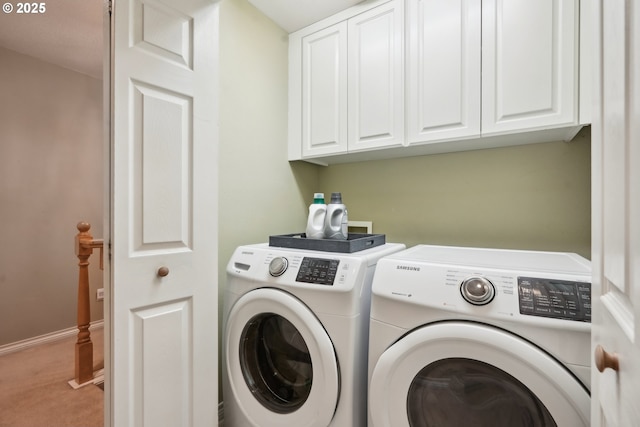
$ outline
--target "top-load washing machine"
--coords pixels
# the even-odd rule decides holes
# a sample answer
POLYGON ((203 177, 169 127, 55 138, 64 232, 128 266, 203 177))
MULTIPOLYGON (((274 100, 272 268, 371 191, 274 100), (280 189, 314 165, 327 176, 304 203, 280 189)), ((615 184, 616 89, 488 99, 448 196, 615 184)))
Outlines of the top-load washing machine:
POLYGON ((430 246, 420 245, 382 259, 378 264, 372 287, 369 368, 369 427, 437 426, 441 427, 478 426, 590 426, 590 344, 591 288, 590 262, 576 254, 430 246))
POLYGON ((377 261, 382 257, 404 249, 405 245, 389 243, 350 254, 278 248, 262 244, 237 247, 228 265, 225 307, 223 394, 225 427, 259 426, 264 427, 357 427, 366 425, 367 363, 370 287, 377 261))

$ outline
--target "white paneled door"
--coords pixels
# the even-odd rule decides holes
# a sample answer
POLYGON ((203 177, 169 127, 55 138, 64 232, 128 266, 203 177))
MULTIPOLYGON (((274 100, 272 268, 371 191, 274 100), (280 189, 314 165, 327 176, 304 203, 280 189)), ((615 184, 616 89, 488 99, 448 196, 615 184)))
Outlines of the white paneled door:
POLYGON ((107 372, 108 389, 107 422, 113 426, 217 426, 218 383, 217 316, 217 67, 218 5, 210 0, 114 0, 112 28, 111 181, 111 268, 109 324, 111 328, 107 372))
POLYGON ((592 132, 593 254, 593 324, 592 345, 595 366, 592 370, 592 426, 624 426, 638 425, 640 414, 637 398, 640 388, 640 121, 640 4, 621 0, 598 0, 596 8, 596 54, 598 59, 595 71, 596 85, 592 132))

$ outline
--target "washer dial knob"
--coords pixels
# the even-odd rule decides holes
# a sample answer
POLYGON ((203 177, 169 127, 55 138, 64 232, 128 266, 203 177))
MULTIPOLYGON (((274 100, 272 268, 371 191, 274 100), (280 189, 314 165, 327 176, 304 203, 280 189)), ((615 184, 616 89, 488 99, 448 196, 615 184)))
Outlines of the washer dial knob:
POLYGON ((464 280, 461 285, 461 293, 464 299, 468 302, 475 305, 485 305, 492 301, 495 295, 495 289, 493 284, 485 278, 481 277, 471 277, 464 280))
POLYGON ((283 257, 276 257, 269 263, 269 272, 271 276, 276 277, 281 276, 287 270, 288 266, 288 260, 283 257))

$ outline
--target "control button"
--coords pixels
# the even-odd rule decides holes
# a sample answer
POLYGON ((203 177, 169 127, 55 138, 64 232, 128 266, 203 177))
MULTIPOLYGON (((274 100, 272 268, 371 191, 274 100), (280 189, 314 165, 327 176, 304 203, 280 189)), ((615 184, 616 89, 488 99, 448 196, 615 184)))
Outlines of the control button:
POLYGON ((492 283, 484 277, 471 277, 463 281, 461 285, 461 293, 464 299, 468 302, 475 305, 486 305, 495 297, 495 289, 492 283))
POLYGON ((547 307, 534 307, 534 312, 540 314, 551 314, 551 309, 547 307))
POLYGON ((269 272, 271 276, 276 277, 281 276, 287 270, 288 266, 288 260, 283 257, 276 257, 269 263, 269 272))

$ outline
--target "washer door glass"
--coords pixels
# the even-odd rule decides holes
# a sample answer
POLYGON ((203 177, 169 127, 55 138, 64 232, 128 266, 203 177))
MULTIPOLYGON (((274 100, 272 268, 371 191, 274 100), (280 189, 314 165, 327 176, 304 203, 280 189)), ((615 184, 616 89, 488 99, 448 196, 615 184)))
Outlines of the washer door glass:
POLYGON ((538 398, 523 384, 515 378, 502 370, 483 362, 462 358, 449 358, 434 362, 423 368, 416 376, 410 385, 407 402, 407 412, 410 426, 414 427, 471 425, 476 426, 514 426, 549 427, 557 426, 550 413, 538 398))
POLYGON ((320 320, 301 300, 285 291, 269 288, 259 288, 240 296, 231 309, 226 319, 224 350, 227 381, 223 381, 225 408, 225 420, 229 419, 231 425, 259 427, 326 427, 331 421, 336 411, 340 394, 340 379, 337 356, 332 340, 320 320))
POLYGON ((590 426, 590 395, 584 387, 560 362, 535 345, 504 330, 473 322, 453 321, 426 325, 410 332, 389 346, 373 364, 369 387, 369 427, 437 426, 442 427, 475 426, 507 427, 518 426, 590 426))
POLYGON ((240 362, 245 381, 251 392, 265 407, 272 411, 282 414, 294 412, 306 402, 311 390, 313 375, 310 353, 305 341, 299 331, 286 319, 279 315, 271 313, 262 313, 252 318, 246 325, 241 336, 239 352, 240 362))

